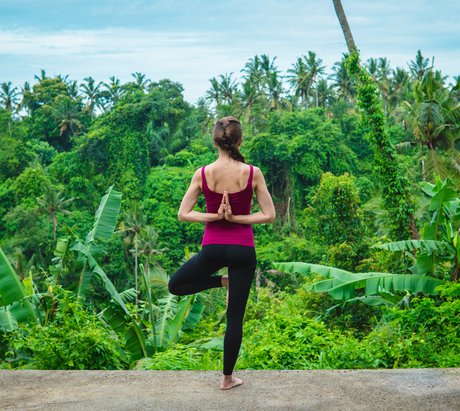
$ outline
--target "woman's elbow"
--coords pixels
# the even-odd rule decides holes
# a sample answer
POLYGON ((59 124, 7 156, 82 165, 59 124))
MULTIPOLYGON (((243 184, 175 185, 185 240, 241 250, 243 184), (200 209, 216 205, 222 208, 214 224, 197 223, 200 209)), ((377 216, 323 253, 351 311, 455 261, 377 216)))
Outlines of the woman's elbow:
POLYGON ((179 221, 185 221, 185 214, 179 211, 177 216, 179 221))
POLYGON ((268 221, 266 222, 270 223, 274 223, 276 220, 276 214, 275 212, 273 213, 268 216, 268 221))

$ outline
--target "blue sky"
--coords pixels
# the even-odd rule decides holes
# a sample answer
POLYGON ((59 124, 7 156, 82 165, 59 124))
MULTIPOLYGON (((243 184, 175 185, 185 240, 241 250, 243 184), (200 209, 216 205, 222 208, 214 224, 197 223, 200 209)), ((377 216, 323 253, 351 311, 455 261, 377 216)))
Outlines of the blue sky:
MULTIPOLYGON (((285 72, 299 56, 313 50, 327 67, 328 74, 334 62, 340 60, 346 46, 331 0, 264 0, 197 0, 193 1, 141 0, 60 0, 0 0, 0 82, 11 81, 18 87, 26 81, 33 82, 34 77, 43 67, 49 75, 62 74, 79 81, 90 75, 98 81, 107 81, 113 74, 123 82, 131 79, 131 73, 138 71, 155 81, 166 78, 183 83, 185 98, 192 103, 208 89, 210 78, 226 72, 238 77, 247 60, 257 54, 267 54, 277 58, 278 67, 285 72)), ((388 56, 392 67, 406 67, 419 48, 425 57, 435 57, 435 66, 449 76, 460 75, 460 0, 421 1, 411 0, 407 2, 390 0, 384 1, 342 0, 356 42, 363 58, 388 56)))

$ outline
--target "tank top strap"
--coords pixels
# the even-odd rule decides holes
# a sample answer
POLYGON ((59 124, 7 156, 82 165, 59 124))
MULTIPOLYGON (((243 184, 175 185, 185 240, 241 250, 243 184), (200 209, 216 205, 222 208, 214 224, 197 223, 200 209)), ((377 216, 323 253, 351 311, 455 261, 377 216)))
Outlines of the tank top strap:
POLYGON ((253 165, 251 164, 249 164, 250 168, 250 174, 249 176, 248 187, 252 188, 253 172, 253 165))
POLYGON ((204 171, 205 167, 206 166, 202 166, 201 170, 202 182, 202 190, 203 192, 208 189, 208 188, 204 171))

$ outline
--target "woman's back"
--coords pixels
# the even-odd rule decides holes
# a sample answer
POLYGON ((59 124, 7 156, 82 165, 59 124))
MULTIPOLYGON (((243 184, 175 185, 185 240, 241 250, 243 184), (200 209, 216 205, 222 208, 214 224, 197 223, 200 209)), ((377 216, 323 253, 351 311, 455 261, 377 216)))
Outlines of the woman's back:
POLYGON ((231 161, 233 162, 215 162, 205 166, 205 175, 208 188, 212 191, 222 194, 226 191, 231 194, 244 190, 246 188, 251 170, 250 165, 244 163, 231 161))
MULTIPOLYGON (((206 211, 209 213, 216 213, 222 201, 223 192, 228 190, 228 197, 234 215, 249 215, 252 203, 253 188, 252 183, 254 171, 254 166, 242 163, 237 164, 220 163, 216 162, 201 168, 202 184, 202 189, 206 202, 206 211)), ((236 223, 223 219, 206 223, 202 243, 202 245, 211 244, 237 244, 254 247, 254 238, 252 229, 252 225, 236 223)))

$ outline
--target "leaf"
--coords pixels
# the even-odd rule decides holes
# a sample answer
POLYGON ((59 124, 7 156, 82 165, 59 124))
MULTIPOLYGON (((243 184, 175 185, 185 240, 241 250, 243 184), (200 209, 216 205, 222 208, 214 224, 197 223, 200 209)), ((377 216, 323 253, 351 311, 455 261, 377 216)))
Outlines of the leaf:
POLYGON ((168 338, 167 334, 166 336, 167 330, 168 320, 172 317, 173 313, 177 310, 177 303, 176 296, 169 293, 166 297, 158 299, 159 305, 163 307, 161 317, 158 321, 158 325, 159 331, 157 337, 158 341, 157 347, 163 347, 168 338))
POLYGON ((183 324, 181 330, 193 330, 197 325, 201 319, 205 308, 204 300, 202 294, 196 294, 191 307, 190 311, 183 324))
POLYGON ((168 326, 168 336, 169 344, 173 343, 178 338, 180 330, 184 322, 189 310, 194 296, 190 295, 182 299, 178 304, 178 308, 173 319, 169 321, 168 326))
POLYGON ((98 264, 94 269, 93 272, 99 275, 100 279, 101 279, 104 286, 111 296, 119 305, 123 310, 124 312, 130 316, 131 316, 131 314, 127 308, 123 300, 113 284, 104 271, 98 264))
POLYGON ((145 335, 135 321, 132 316, 128 317, 125 314, 122 308, 115 302, 110 302, 112 303, 97 315, 104 320, 115 332, 122 335, 125 342, 125 346, 131 356, 132 360, 136 360, 148 356, 145 344, 145 335))
POLYGON ((9 332, 14 330, 17 329, 18 325, 16 318, 13 316, 8 306, 6 307, 0 307, 0 330, 2 331, 9 332))
POLYGON ((107 190, 100 203, 95 215, 95 221, 92 229, 87 235, 85 243, 87 245, 91 243, 96 239, 109 239, 112 235, 116 225, 116 221, 120 210, 122 193, 114 190, 112 185, 107 190))
MULTIPOLYGON (((0 306, 9 306, 14 303, 18 306, 22 307, 20 321, 27 321, 31 319, 35 321, 38 321, 34 307, 26 297, 26 292, 17 275, 13 269, 8 259, 0 246, 0 306)), ((16 320, 20 320, 17 317, 16 320)))
POLYGON ((350 272, 342 269, 333 267, 321 265, 302 262, 272 262, 273 266, 277 269, 286 273, 294 273, 294 272, 302 274, 309 275, 317 273, 326 277, 334 276, 335 277, 350 278, 349 276, 354 274, 350 272))
POLYGON ((452 255, 454 251, 452 247, 449 243, 445 241, 425 240, 404 240, 378 245, 371 246, 375 248, 385 249, 391 251, 403 251, 412 252, 415 250, 419 251, 420 253, 427 254, 437 253, 439 255, 443 255, 447 256, 452 255))
POLYGON ((445 282, 441 280, 430 276, 403 274, 396 274, 376 272, 358 273, 352 273, 345 270, 315 264, 294 262, 282 263, 277 262, 273 263, 276 268, 288 272, 317 273, 330 278, 319 281, 315 283, 306 285, 305 289, 317 292, 326 292, 334 298, 338 300, 347 300, 355 298, 355 292, 360 289, 364 289, 367 296, 385 293, 392 294, 396 292, 407 292, 416 293, 421 292, 425 294, 438 294, 435 288, 445 282))

